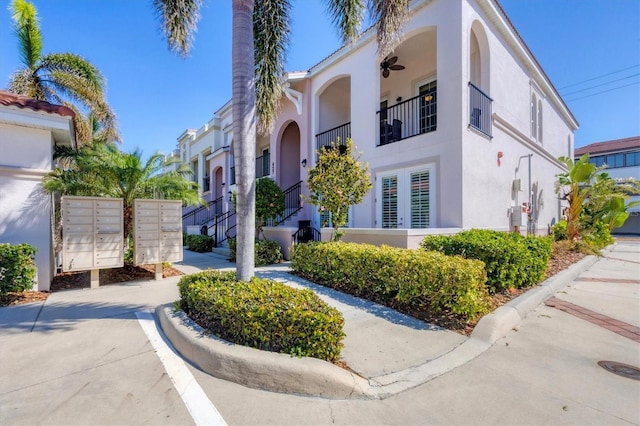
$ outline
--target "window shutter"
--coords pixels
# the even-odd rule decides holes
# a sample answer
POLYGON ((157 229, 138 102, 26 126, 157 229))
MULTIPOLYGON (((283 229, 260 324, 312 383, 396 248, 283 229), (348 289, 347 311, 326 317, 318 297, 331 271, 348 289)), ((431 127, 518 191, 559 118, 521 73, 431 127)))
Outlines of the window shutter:
POLYGON ((429 228, 429 190, 430 180, 429 171, 427 170, 411 174, 411 228, 429 228))
POLYGON ((397 176, 382 177, 382 228, 397 228, 397 203, 398 193, 397 195, 398 185, 397 176))

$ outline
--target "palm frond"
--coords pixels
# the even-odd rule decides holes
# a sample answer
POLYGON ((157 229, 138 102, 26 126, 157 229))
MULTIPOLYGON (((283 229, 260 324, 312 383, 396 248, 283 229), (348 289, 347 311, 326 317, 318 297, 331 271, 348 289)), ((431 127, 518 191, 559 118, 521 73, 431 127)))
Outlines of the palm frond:
POLYGON ((13 73, 10 78, 7 86, 9 91, 17 94, 26 96, 40 100, 47 100, 47 95, 45 90, 39 77, 28 68, 24 68, 13 73))
POLYGON ((185 58, 190 51, 194 33, 196 32, 197 27, 197 23, 200 17, 199 10, 202 4, 202 0, 153 0, 153 4, 156 11, 157 18, 160 20, 162 30, 167 40, 170 50, 176 52, 185 58))
POLYGON ((333 24, 337 27, 343 43, 348 43, 352 42, 358 37, 364 17, 365 5, 362 0, 326 0, 328 12, 332 20, 333 24))
POLYGON ((289 0, 263 0, 256 2, 253 15, 253 23, 255 54, 255 74, 256 106, 258 114, 258 131, 262 134, 266 135, 270 133, 274 116, 277 111, 282 94, 285 75, 286 52, 289 44, 291 7, 289 0))
POLYGON ((38 71, 50 74, 54 73, 67 75, 75 77, 87 86, 86 90, 98 93, 102 93, 105 85, 105 80, 100 71, 87 60, 78 55, 70 53, 55 53, 43 56, 38 66, 38 71))
POLYGON ((39 28, 37 15, 35 7, 30 3, 25 0, 14 0, 9 7, 14 24, 14 30, 19 42, 20 55, 24 65, 31 70, 34 70, 40 58, 42 47, 42 38, 39 28))
POLYGON ((393 48, 401 42, 401 29, 409 14, 409 6, 410 0, 370 0, 370 14, 372 19, 376 26, 378 49, 378 54, 382 59, 392 52, 393 48))

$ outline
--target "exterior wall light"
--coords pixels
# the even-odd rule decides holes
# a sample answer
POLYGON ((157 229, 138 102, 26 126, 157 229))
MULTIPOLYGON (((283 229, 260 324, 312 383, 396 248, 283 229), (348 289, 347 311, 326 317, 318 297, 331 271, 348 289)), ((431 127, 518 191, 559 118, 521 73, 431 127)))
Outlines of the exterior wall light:
POLYGON ((306 158, 302 160, 301 163, 301 164, 303 168, 307 166, 307 160, 306 158))

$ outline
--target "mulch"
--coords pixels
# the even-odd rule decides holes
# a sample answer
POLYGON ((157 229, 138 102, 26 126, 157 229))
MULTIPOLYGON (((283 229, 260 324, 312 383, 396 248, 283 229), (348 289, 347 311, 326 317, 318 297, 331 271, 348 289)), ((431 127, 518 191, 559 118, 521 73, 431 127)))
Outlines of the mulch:
MULTIPOLYGON (((44 301, 52 291, 53 292, 74 289, 90 289, 90 271, 82 271, 80 272, 65 272, 56 275, 51 284, 50 292, 39 291, 10 292, 5 295, 0 295, 0 307, 35 302, 44 301)), ((139 280, 151 280, 155 278, 155 265, 142 265, 138 266, 126 265, 122 268, 104 269, 99 271, 99 278, 100 286, 139 280)), ((171 266, 163 266, 163 278, 182 275, 184 274, 171 266)))

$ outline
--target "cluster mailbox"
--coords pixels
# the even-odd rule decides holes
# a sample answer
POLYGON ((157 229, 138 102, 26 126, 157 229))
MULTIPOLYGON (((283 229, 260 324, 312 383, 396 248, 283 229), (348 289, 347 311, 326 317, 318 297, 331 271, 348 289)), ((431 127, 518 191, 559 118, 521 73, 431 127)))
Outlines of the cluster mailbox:
POLYGON ((123 200, 119 198, 105 198, 70 196, 64 196, 62 200, 63 228, 63 266, 63 272, 105 269, 109 268, 122 267, 124 250, 123 237, 123 200))
POLYGON ((160 264, 164 262, 176 262, 183 260, 182 241, 182 219, 181 214, 182 202, 178 200, 165 200, 135 199, 134 204, 134 261, 135 265, 144 264, 160 264))

